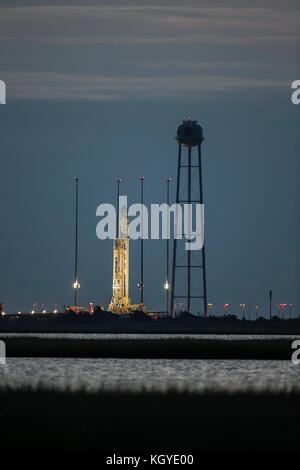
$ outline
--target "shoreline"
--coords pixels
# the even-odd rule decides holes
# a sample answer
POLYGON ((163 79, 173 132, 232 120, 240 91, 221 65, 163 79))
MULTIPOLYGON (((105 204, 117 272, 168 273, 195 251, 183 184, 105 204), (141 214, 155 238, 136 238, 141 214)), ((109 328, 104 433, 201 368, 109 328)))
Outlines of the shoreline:
POLYGON ((109 334, 203 334, 213 334, 224 335, 228 334, 269 335, 300 335, 300 318, 282 320, 277 317, 270 320, 262 318, 255 320, 238 319, 234 316, 205 318, 199 317, 185 316, 174 319, 166 318, 152 319, 144 315, 135 315, 131 317, 118 316, 106 313, 100 314, 60 314, 12 315, 0 316, 0 333, 55 333, 98 334, 102 333, 109 334))

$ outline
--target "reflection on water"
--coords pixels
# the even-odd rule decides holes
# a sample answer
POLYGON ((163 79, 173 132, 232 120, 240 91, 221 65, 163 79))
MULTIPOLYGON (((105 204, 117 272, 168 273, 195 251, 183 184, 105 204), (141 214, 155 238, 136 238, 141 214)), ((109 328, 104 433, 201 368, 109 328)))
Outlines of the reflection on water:
POLYGON ((281 339, 289 339, 291 340, 299 338, 299 336, 289 335, 236 335, 202 334, 104 334, 85 334, 63 333, 21 333, 0 333, 0 338, 31 338, 54 339, 89 339, 93 340, 110 339, 180 339, 184 338, 191 339, 218 339, 234 341, 235 340, 252 340, 281 339))
POLYGON ((257 390, 289 391, 293 389, 300 390, 299 376, 300 368, 287 361, 192 360, 132 359, 43 359, 23 359, 8 358, 6 367, 0 366, 0 388, 7 386, 18 388, 26 386, 35 387, 42 386, 62 390, 69 389, 73 390, 84 389, 91 392, 95 392, 99 390, 130 390, 134 391, 149 390, 166 391, 170 389, 195 391, 214 390, 236 391, 257 390))

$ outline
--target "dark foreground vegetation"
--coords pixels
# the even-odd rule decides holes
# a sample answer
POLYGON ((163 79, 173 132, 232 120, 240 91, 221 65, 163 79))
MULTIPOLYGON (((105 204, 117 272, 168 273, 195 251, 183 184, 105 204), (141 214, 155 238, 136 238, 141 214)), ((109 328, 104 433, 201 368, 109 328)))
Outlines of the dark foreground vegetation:
POLYGON ((245 339, 241 340, 203 339, 180 338, 158 339, 103 339, 99 340, 91 339, 66 339, 22 337, 18 338, 4 338, 7 349, 7 357, 28 357, 87 358, 130 358, 175 359, 228 359, 277 360, 290 360, 293 351, 291 339, 279 339, 257 340, 245 339))
POLYGON ((0 412, 1 416, 0 439, 0 449, 68 449, 72 450, 91 449, 114 451, 129 449, 165 451, 172 449, 178 451, 209 449, 298 449, 300 440, 300 395, 295 393, 283 394, 260 393, 256 394, 240 394, 207 393, 202 395, 172 392, 165 395, 157 393, 115 393, 102 392, 94 394, 46 391, 8 391, 0 391, 0 412))
POLYGON ((213 334, 280 334, 291 335, 300 334, 300 318, 288 319, 281 319, 276 316, 271 320, 264 318, 239 320, 234 314, 221 317, 210 317, 206 319, 202 317, 192 315, 184 312, 176 319, 152 317, 141 312, 128 315, 116 315, 105 312, 92 314, 86 313, 75 314, 75 313, 6 315, 5 317, 0 316, 0 333, 87 333, 142 333, 191 334, 195 333, 204 334, 208 333, 213 334))

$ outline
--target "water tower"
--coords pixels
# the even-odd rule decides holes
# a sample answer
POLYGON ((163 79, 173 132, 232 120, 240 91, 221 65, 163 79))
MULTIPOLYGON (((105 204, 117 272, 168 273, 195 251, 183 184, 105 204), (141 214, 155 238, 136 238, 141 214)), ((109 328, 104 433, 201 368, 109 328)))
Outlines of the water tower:
MULTIPOLYGON (((171 315, 174 315, 176 311, 183 310, 192 313, 202 314, 207 318, 207 295, 206 272, 205 246, 199 251, 185 250, 185 244, 186 240, 182 240, 174 238, 172 276, 171 315)), ((189 118, 188 120, 184 120, 177 129, 176 139, 178 143, 178 163, 177 174, 176 203, 180 205, 187 204, 203 204, 202 164, 201 155, 201 146, 204 140, 202 127, 197 122, 189 118)))

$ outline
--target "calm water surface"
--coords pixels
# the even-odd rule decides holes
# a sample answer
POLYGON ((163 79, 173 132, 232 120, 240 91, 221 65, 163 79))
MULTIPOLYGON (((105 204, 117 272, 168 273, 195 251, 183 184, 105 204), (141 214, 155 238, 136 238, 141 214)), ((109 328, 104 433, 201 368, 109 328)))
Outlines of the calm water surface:
POLYGON ((94 340, 109 339, 173 339, 183 338, 204 339, 218 339, 234 341, 235 340, 246 340, 253 339, 257 340, 276 339, 289 339, 291 340, 299 338, 299 336, 285 335, 229 335, 207 334, 85 334, 63 333, 59 334, 55 333, 43 333, 39 334, 33 333, 0 333, 0 338, 33 338, 56 339, 90 339, 94 340))
POLYGON ((41 386, 48 388, 63 390, 68 389, 74 390, 84 389, 91 392, 95 392, 99 390, 114 390, 131 391, 152 390, 164 392, 170 389, 195 391, 216 390, 234 391, 257 390, 289 391, 293 389, 300 391, 300 367, 292 365, 290 361, 189 360, 135 359, 44 359, 8 358, 6 366, 0 366, 0 389, 9 386, 15 388, 20 388, 27 386, 35 388, 41 386))
MULTIPOLYGON (((194 360, 136 359, 71 359, 41 358, 37 359, 21 358, 8 358, 6 366, 0 366, 0 388, 8 386, 15 388, 21 388, 25 386, 36 388, 40 386, 62 390, 69 389, 75 390, 82 389, 93 392, 100 390, 131 390, 135 391, 146 390, 166 391, 171 389, 197 391, 214 390, 239 391, 248 390, 260 390, 289 391, 293 389, 300 390, 300 367, 295 366, 289 361, 194 360)), ((19 337, 83 339, 101 340, 108 339, 151 339, 186 338, 236 340, 255 339, 259 340, 288 338, 292 340, 296 337, 290 336, 232 335, 177 335, 159 334, 155 335, 125 334, 120 335, 109 334, 0 334, 1 338, 12 337, 19 337)))

